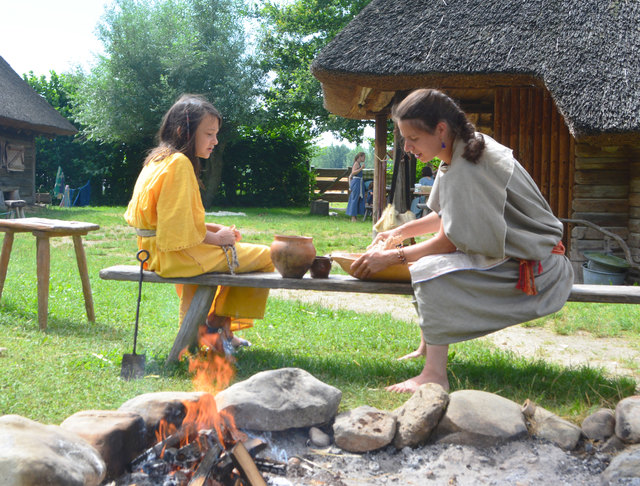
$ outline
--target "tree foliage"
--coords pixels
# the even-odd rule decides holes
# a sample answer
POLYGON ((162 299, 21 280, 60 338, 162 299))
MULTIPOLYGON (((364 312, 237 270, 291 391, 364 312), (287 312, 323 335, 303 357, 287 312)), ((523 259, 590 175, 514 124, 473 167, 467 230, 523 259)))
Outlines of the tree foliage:
MULTIPOLYGON (((102 143, 88 140, 80 133, 74 136, 60 136, 52 138, 41 136, 36 137, 36 155, 35 186, 39 192, 52 192, 54 185, 58 167, 61 167, 65 175, 65 182, 72 188, 78 188, 90 181, 92 189, 92 204, 111 203, 109 193, 103 194, 103 183, 107 181, 114 167, 118 165, 123 156, 122 144, 102 143)), ((72 99, 82 78, 80 74, 59 74, 51 70, 48 79, 45 75, 35 76, 32 71, 22 77, 34 90, 45 98, 63 116, 71 121, 72 117, 72 99)))
POLYGON ((277 114, 307 124, 312 134, 316 136, 325 131, 331 131, 354 142, 361 142, 364 122, 333 116, 324 109, 320 84, 310 72, 310 65, 317 54, 348 22, 368 4, 371 0, 297 0, 292 3, 283 4, 274 0, 264 0, 257 14, 261 22, 259 41, 260 50, 263 54, 263 69, 274 74, 272 85, 265 93, 265 104, 277 114))
POLYGON ((287 206, 305 204, 309 202, 311 186, 311 174, 308 166, 312 149, 308 132, 301 126, 288 125, 269 129, 258 126, 241 128, 241 136, 227 147, 228 156, 235 161, 232 167, 228 167, 222 175, 221 198, 234 205, 269 206, 287 206))
MULTIPOLYGON (((153 146, 153 139, 164 113, 181 94, 192 92, 202 94, 215 104, 225 118, 219 138, 233 139, 237 123, 246 123, 256 98, 255 84, 262 78, 262 73, 247 50, 240 10, 242 3, 237 0, 116 0, 112 9, 106 13, 99 27, 99 36, 103 43, 105 52, 78 91, 75 113, 77 119, 86 127, 84 131, 90 139, 127 144, 126 155, 119 179, 112 182, 128 197, 146 151, 153 146)), ((224 158, 224 143, 204 165, 203 177, 207 190, 204 196, 205 204, 211 201, 218 186, 224 158)))

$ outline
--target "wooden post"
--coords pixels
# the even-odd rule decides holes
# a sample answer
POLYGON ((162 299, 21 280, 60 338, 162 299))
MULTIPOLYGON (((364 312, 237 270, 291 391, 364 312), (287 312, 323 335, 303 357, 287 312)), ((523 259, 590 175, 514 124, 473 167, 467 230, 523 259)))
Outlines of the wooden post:
POLYGON ((374 151, 375 155, 373 191, 373 209, 372 220, 374 224, 378 221, 386 205, 386 160, 387 114, 385 113, 377 113, 375 119, 375 147, 374 151))
POLYGON ((50 245, 48 236, 40 232, 33 232, 36 236, 37 258, 37 283, 38 305, 38 318, 39 326, 42 331, 46 330, 47 326, 49 289, 50 267, 50 245))
POLYGON ((79 235, 74 235, 72 236, 74 244, 78 268, 81 279, 87 317, 90 322, 95 323, 95 315, 93 303, 92 294, 88 272, 87 261, 82 242, 82 237, 79 235))
POLYGON ((3 242, 2 250, 0 258, 0 298, 1 298, 4 285, 6 278, 7 271, 11 252, 14 239, 14 233, 11 231, 6 231, 3 242))

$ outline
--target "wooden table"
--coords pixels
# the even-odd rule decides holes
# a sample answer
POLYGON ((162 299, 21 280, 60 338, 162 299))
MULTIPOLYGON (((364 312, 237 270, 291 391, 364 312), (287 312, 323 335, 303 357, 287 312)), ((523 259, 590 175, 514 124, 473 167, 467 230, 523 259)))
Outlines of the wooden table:
POLYGON ((49 239, 55 237, 72 236, 74 244, 77 263, 81 279, 87 317, 90 322, 95 322, 95 316, 86 258, 82 243, 82 235, 86 235, 90 231, 99 230, 99 225, 91 223, 40 218, 25 218, 21 219, 6 220, 0 219, 0 231, 5 233, 0 259, 0 298, 1 298, 6 276, 15 233, 24 232, 30 232, 36 237, 37 261, 38 324, 41 330, 46 330, 47 324, 50 269, 50 246, 49 239))

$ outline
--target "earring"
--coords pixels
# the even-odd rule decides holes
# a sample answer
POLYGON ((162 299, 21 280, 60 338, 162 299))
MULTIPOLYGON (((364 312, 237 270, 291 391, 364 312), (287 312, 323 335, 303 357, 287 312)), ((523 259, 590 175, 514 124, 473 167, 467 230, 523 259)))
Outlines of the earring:
POLYGON ((441 147, 442 149, 446 148, 446 146, 444 142, 441 142, 441 147))

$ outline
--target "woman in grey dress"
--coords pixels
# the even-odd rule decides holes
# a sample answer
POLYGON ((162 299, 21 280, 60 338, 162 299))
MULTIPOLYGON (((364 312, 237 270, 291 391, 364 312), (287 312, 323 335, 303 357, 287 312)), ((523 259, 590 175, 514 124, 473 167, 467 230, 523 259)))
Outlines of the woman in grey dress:
POLYGON ((556 218, 531 177, 514 158, 510 149, 477 132, 456 103, 446 95, 436 90, 421 89, 413 92, 392 109, 392 115, 404 139, 404 149, 424 161, 438 156, 442 162, 427 204, 432 211, 426 217, 409 222, 397 228, 378 234, 366 253, 351 265, 356 277, 366 277, 393 264, 412 262, 411 275, 419 313, 422 339, 419 349, 406 357, 425 355, 425 365, 420 375, 386 388, 394 392, 413 392, 423 383, 436 382, 448 390, 449 386, 446 369, 449 344, 474 338, 557 311, 564 305, 572 287, 573 272, 562 245, 563 224, 556 218), (415 245, 402 248, 401 241, 430 233, 434 236, 415 245))

